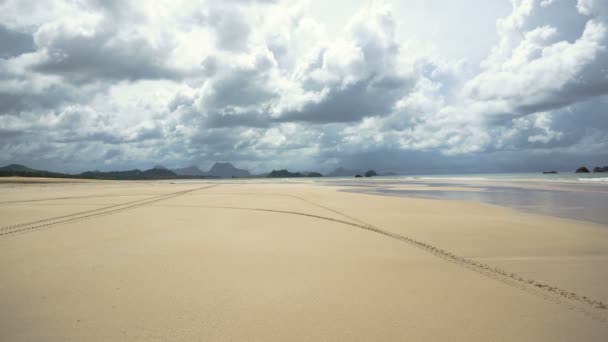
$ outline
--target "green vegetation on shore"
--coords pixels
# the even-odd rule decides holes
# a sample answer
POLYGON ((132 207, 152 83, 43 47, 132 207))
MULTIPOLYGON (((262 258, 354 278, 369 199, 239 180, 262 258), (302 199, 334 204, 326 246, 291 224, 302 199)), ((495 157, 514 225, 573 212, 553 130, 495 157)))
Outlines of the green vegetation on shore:
POLYGON ((11 176, 28 177, 62 178, 90 179, 113 180, 148 180, 167 179, 190 178, 196 177, 180 176, 169 170, 156 168, 144 171, 138 170, 101 172, 102 171, 89 171, 78 174, 71 174, 52 172, 41 170, 32 169, 22 165, 13 164, 0 168, 0 177, 7 177, 11 176))
MULTIPOLYGON (((25 177, 64 178, 87 179, 112 180, 152 180, 175 179, 197 179, 220 178, 245 178, 256 177, 251 175, 247 171, 234 168, 230 163, 216 163, 215 169, 217 165, 229 170, 222 170, 233 176, 217 176, 211 172, 200 175, 191 175, 179 174, 169 169, 158 167, 143 171, 138 169, 125 171, 110 171, 106 172, 100 171, 88 171, 78 174, 71 174, 45 171, 33 169, 23 165, 13 164, 4 167, 0 167, 0 177, 8 177, 12 176, 25 177), (240 176, 234 176, 235 174, 240 176)), ((290 177, 322 177, 323 175, 317 172, 307 172, 303 173, 297 172, 292 172, 284 169, 282 170, 274 170, 265 177, 285 178, 290 177)), ((223 174, 219 170, 217 174, 223 174)))

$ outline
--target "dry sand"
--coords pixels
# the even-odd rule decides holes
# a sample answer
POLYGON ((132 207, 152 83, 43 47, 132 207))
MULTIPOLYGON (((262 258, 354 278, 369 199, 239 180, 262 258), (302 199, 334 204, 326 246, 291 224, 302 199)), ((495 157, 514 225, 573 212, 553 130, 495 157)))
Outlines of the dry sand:
POLYGON ((75 183, 67 182, 22 184, 13 182, 0 185, 0 341, 98 341, 137 340, 350 341, 608 341, 608 330, 608 280, 608 227, 524 213, 509 209, 467 202, 399 198, 340 192, 333 187, 301 183, 234 184, 147 182, 95 182, 75 183))

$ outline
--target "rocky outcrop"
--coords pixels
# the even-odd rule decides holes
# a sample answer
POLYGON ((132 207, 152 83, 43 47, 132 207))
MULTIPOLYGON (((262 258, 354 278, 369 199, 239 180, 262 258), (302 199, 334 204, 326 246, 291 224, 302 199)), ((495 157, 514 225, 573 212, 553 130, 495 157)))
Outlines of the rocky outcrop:
POLYGON ((574 172, 577 173, 589 173, 590 171, 584 166, 580 167, 574 172))
POLYGON ((598 172, 596 173, 603 172, 608 172, 608 166, 605 166, 601 167, 597 166, 593 168, 593 172, 595 173, 598 172))

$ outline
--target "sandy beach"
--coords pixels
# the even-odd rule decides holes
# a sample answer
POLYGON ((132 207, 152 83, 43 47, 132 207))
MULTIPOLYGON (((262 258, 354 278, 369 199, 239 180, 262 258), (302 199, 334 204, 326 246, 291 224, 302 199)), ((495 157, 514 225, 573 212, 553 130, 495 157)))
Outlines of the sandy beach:
POLYGON ((310 182, 252 181, 240 184, 228 182, 128 182, 55 180, 49 184, 40 179, 35 182, 11 180, 0 183, 0 341, 337 341, 608 341, 608 227, 604 225, 527 213, 503 207, 471 202, 395 197, 346 192, 343 188, 310 182))

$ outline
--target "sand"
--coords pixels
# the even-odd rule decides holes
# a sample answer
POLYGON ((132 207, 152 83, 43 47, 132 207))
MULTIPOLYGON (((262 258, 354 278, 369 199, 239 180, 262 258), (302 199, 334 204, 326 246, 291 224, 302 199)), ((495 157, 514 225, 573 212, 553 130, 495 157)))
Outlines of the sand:
POLYGON ((428 341, 608 341, 608 275, 608 226, 523 213, 511 209, 467 202, 396 198, 338 191, 336 187, 304 182, 248 182, 241 184, 205 182, 62 182, 48 183, 0 183, 0 341, 138 341, 142 340, 261 341, 390 341, 401 340, 428 341))

